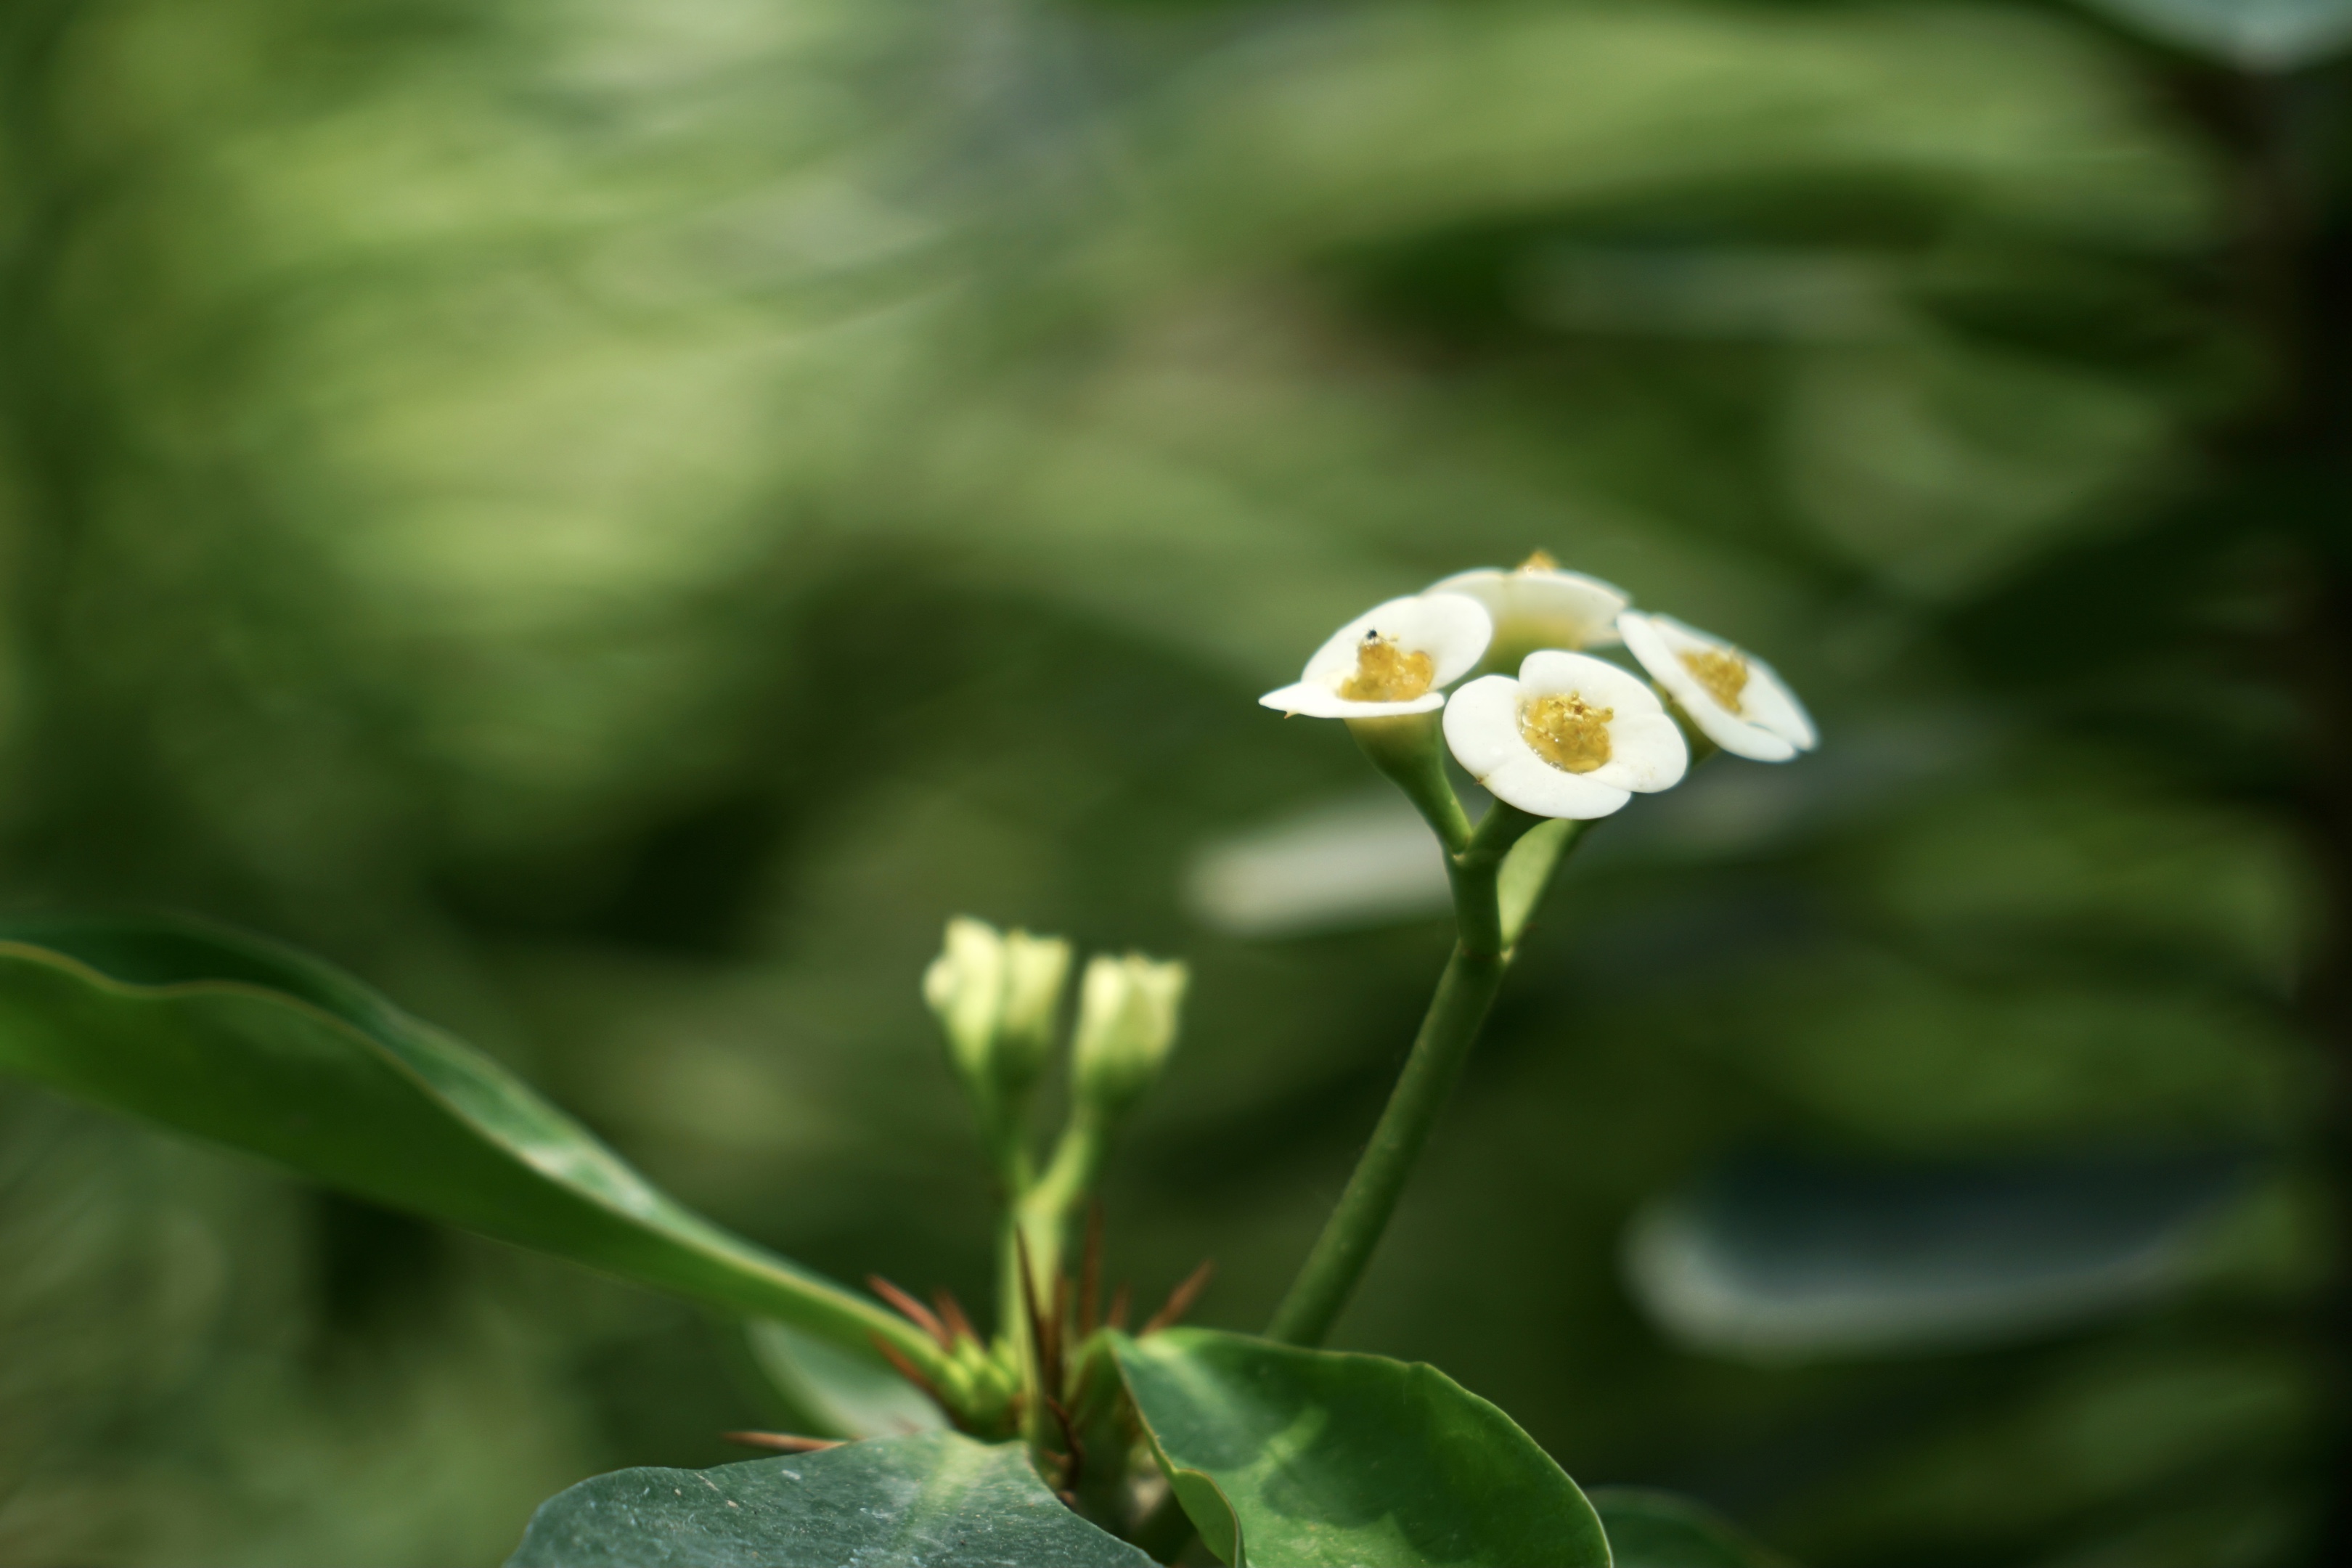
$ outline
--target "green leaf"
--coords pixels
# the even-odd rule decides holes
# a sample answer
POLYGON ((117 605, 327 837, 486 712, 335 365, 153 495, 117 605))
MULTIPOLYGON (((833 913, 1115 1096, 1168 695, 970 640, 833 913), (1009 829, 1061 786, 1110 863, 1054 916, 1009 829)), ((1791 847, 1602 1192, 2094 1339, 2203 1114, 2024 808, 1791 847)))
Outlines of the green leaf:
POLYGON ((602 1143, 486 1057, 402 1011, 338 970, 271 943, 185 922, 150 921, 80 921, 0 926, 0 1066, 65 1093, 282 1163, 331 1186, 745 1314, 771 1317, 866 1355, 877 1333, 924 1365, 937 1358, 929 1341, 880 1307, 712 1226, 660 1194, 602 1143))
POLYGON ((1633 1488, 1597 1488, 1589 1495, 1606 1529, 1615 1568, 1790 1568, 1785 1560, 1748 1540, 1706 1506, 1669 1492, 1633 1488))
POLYGON ((1163 1469, 1205 1543, 1225 1563, 1299 1565, 1504 1564, 1515 1568, 1607 1568, 1611 1557, 1600 1521, 1573 1481, 1500 1410, 1426 1365, 1367 1355, 1297 1349, 1258 1339, 1202 1330, 1174 1330, 1116 1346, 1121 1370, 1163 1469))
POLYGON ((946 1419, 937 1405, 898 1375, 868 1357, 853 1354, 812 1335, 772 1320, 753 1320, 742 1325, 745 1341, 752 1362, 777 1396, 790 1407, 796 1431, 840 1438, 886 1437, 942 1427, 946 1419))
POLYGON ((1152 1559, 1068 1510, 1039 1480, 1020 1444, 986 1446, 953 1433, 935 1432, 853 1444, 812 1454, 726 1465, 705 1470, 635 1468, 590 1479, 548 1500, 535 1513, 508 1568, 722 1568, 856 1563, 862 1568, 1005 1565, 1009 1568, 1148 1568, 1152 1559))

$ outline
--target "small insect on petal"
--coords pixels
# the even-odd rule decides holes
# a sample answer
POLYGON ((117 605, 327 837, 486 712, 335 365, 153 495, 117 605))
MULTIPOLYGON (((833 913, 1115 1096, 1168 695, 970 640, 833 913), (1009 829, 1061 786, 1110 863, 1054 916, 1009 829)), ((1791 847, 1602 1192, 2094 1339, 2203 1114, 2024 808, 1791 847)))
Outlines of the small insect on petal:
POLYGON ((1466 675, 1486 653, 1492 633, 1491 616, 1476 600, 1455 594, 1431 593, 1386 601, 1336 631, 1308 659, 1297 681, 1262 696, 1261 704, 1286 713, 1349 720, 1380 718, 1435 711, 1444 706, 1443 688, 1466 675))

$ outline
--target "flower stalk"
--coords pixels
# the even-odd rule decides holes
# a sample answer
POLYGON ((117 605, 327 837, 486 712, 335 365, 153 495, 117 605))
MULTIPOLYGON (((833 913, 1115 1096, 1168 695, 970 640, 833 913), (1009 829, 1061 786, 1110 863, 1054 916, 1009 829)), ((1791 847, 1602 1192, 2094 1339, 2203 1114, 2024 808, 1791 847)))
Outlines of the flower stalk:
POLYGON ((1510 965, 1516 944, 1537 902, 1587 824, 1543 819, 1498 800, 1446 858, 1458 925, 1456 942, 1391 1097, 1334 1210, 1268 1327, 1268 1338, 1310 1348, 1323 1342, 1358 1286, 1442 1111, 1450 1099, 1510 965))
POLYGON ((1486 567, 1448 576, 1417 597, 1388 601, 1340 628, 1310 658, 1298 680, 1259 699, 1267 708, 1345 721, 1370 761, 1407 795, 1444 847, 1456 919, 1457 941, 1397 1083, 1345 1189, 1266 1332, 1274 1340, 1311 1348, 1324 1341, 1358 1285, 1489 1012, 1525 928, 1559 868, 1595 821, 1682 782, 1695 760, 1722 750, 1759 761, 1783 762, 1814 747, 1819 738, 1801 702, 1763 660, 1670 617, 1635 613, 1622 590, 1559 565, 1540 550, 1512 572, 1486 567), (1445 769, 1447 752, 1493 795, 1493 807, 1472 826, 1445 769), (1579 650, 1622 642, 1650 679, 1579 650), (1491 671, 1443 696, 1440 689, 1480 667, 1491 671))

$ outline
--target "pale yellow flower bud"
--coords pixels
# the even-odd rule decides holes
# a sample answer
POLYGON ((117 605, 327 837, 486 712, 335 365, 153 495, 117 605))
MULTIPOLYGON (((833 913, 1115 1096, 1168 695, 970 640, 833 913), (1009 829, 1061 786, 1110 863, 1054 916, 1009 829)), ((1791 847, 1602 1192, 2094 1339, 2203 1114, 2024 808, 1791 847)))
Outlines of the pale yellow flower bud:
POLYGON ((960 916, 948 921, 942 952, 927 969, 923 981, 924 998, 940 1019, 958 1071, 974 1084, 985 1081, 1004 1011, 1007 964, 1004 941, 995 929, 982 921, 960 916))
POLYGON ((1084 974, 1074 1051, 1075 1084, 1079 1100, 1114 1116, 1126 1110, 1156 1079, 1177 1037, 1181 1002, 1189 979, 1188 966, 1180 962, 1159 962, 1133 953, 1121 958, 1099 956, 1090 961, 1084 974))
POLYGON ((996 1079, 1008 1093, 1021 1093, 1035 1081, 1051 1060, 1055 1041, 1055 1027, 1073 955, 1069 943, 1059 938, 1035 936, 1016 929, 1003 937, 1003 999, 993 1067, 996 1079))

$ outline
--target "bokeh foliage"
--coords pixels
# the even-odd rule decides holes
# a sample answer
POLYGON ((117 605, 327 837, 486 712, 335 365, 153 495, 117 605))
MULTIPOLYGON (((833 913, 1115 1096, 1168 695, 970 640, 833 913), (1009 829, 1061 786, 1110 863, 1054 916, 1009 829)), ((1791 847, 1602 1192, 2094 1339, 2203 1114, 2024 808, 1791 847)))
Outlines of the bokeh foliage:
MULTIPOLYGON (((1344 738, 1249 701, 1363 604, 1536 546, 1767 652, 1822 715, 1828 745, 1801 770, 1719 768, 1597 837, 1540 928, 1342 1342, 1433 1362, 1508 1410, 1581 1479, 1680 1485, 1814 1563, 2288 1563, 2314 1527, 2325 1368, 2310 1304, 2328 1257, 2312 1154, 2326 1075, 2295 1011, 2313 899, 2286 789, 2290 692, 2258 656, 2293 585, 2275 542, 2216 513, 2217 431, 2273 387, 2261 325, 2239 304, 2240 174, 2171 85, 2179 65, 2068 12, 1990 5, 501 0, 496 5, 20 0, 0 24, 0 510, 8 590, 0 665, 0 816, 11 904, 189 908, 302 942, 499 1053, 692 1204, 826 1271, 990 1293, 982 1174, 914 983, 953 910, 1193 960, 1190 1038, 1110 1184, 1113 1266, 1155 1292, 1213 1251, 1223 1268, 1206 1321, 1259 1327, 1345 1172, 1444 949, 1435 923, 1265 942, 1204 928, 1179 895, 1201 844, 1363 786, 1344 738), (2262 1150, 2266 1175, 2207 1279, 2158 1310, 2032 1344, 1905 1361, 1757 1367, 1675 1350, 1627 1302, 1616 1249, 1642 1200, 1754 1143, 1903 1159, 2210 1144, 2262 1150)), ((724 1335, 682 1309, 293 1185, 22 1089, 0 1089, 0 1558, 33 1562, 492 1562, 541 1496, 596 1468, 725 1459, 717 1432, 764 1417, 724 1335)))

